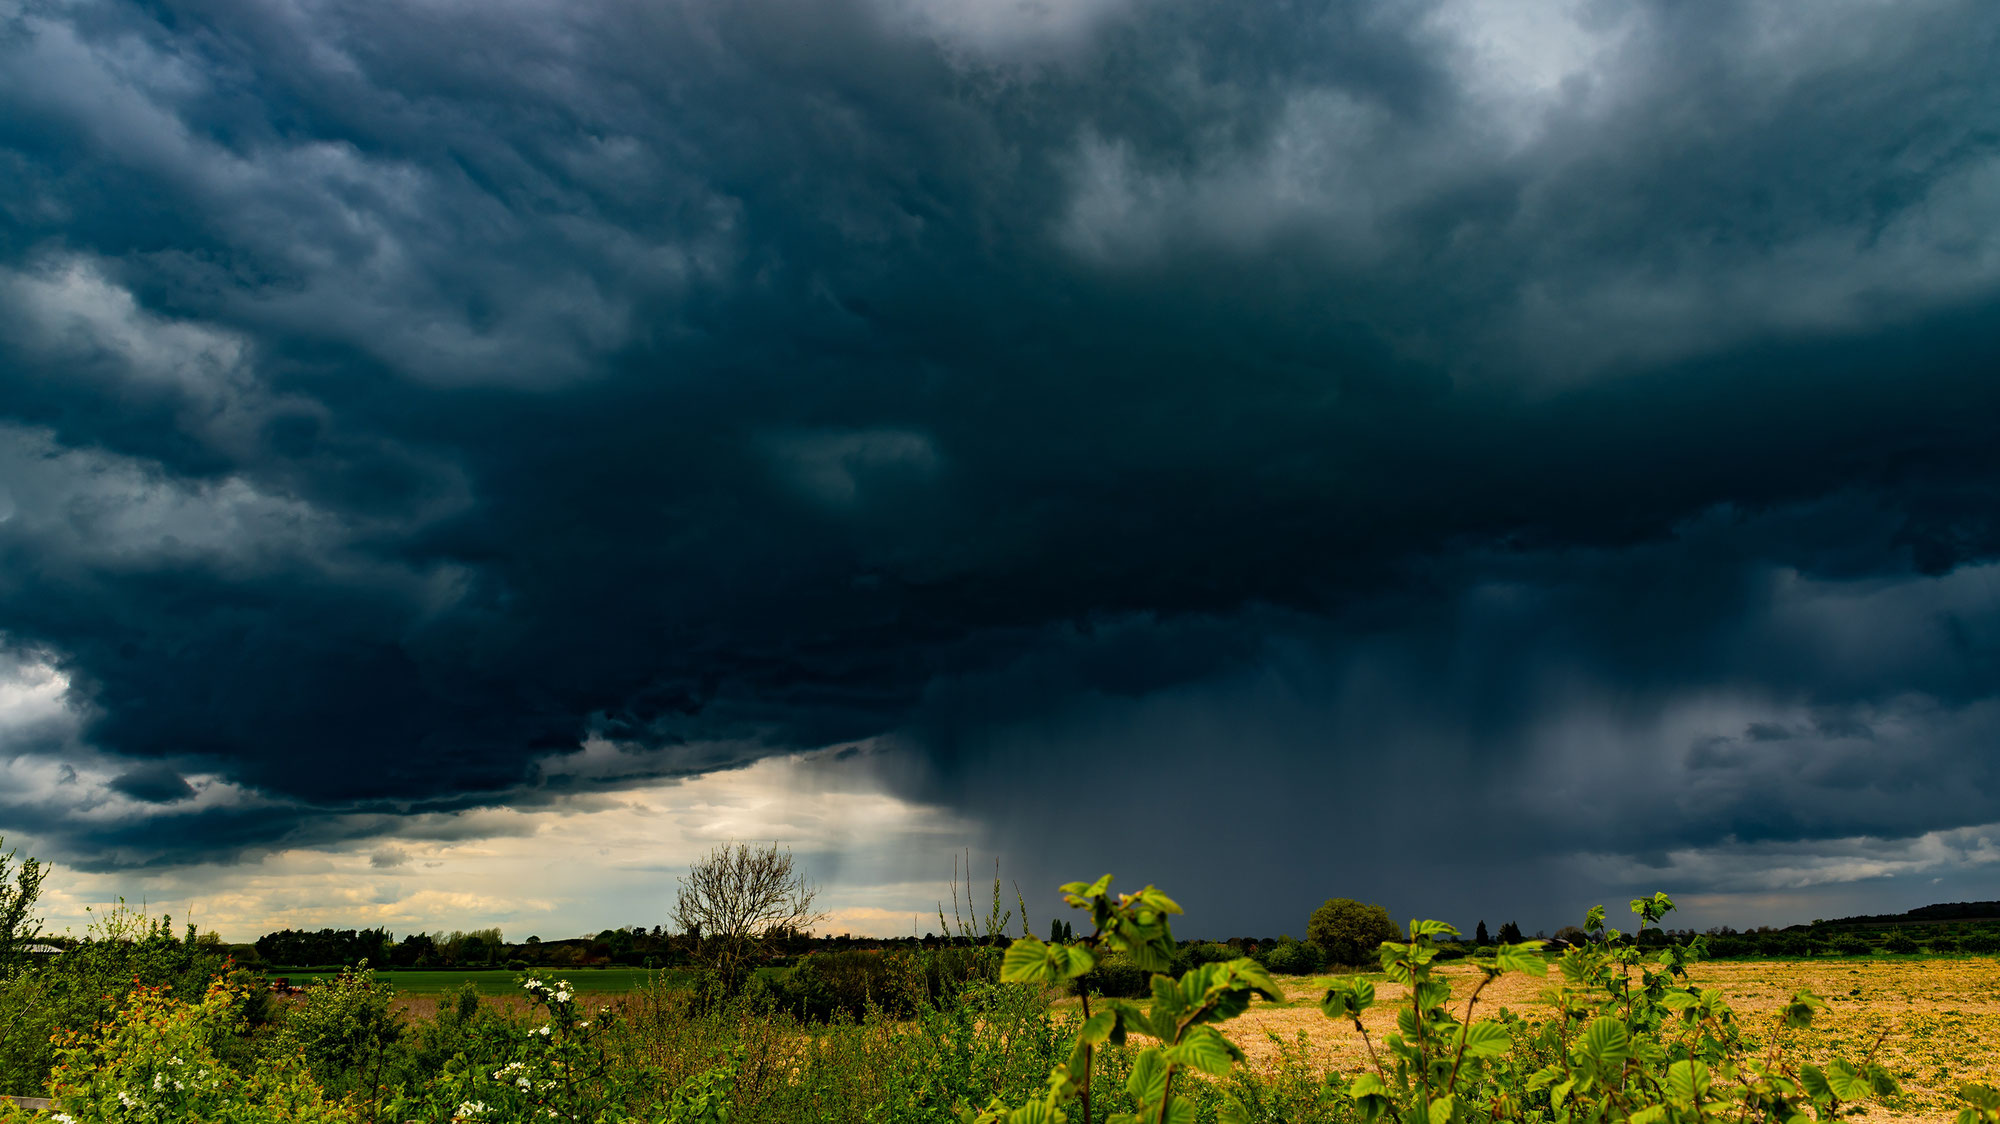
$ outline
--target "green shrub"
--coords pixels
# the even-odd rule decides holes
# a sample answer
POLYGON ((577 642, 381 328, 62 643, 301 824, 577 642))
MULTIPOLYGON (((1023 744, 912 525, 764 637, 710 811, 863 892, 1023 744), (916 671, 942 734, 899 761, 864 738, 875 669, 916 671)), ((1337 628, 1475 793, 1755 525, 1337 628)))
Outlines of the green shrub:
POLYGON ((1892 936, 1885 942, 1884 947, 1888 952, 1898 954, 1913 954, 1921 951, 1918 943, 1906 934, 1899 933, 1892 936))
POLYGON ((1080 980, 1090 993, 1115 998, 1139 998, 1150 994, 1151 973, 1131 956, 1120 953, 1111 953, 1096 962, 1094 968, 1080 980))
MULTIPOLYGON (((191 927, 177 936, 168 918, 153 919, 119 904, 93 920, 84 939, 59 955, 31 958, 0 978, 0 1087, 15 1093, 41 1089, 57 1057, 53 1039, 59 1030, 87 1029, 107 1022, 134 988, 166 988, 175 996, 202 997, 212 980, 232 972, 224 947, 198 936, 191 927)), ((272 1015, 269 995, 244 988, 232 992, 242 1009, 238 1013, 247 1028, 262 1025, 272 1015)), ((242 1041, 224 1041, 219 1048, 241 1052, 248 1047, 242 1041)))
POLYGON ((87 1035, 71 1033, 63 1037, 48 1089, 63 1114, 75 1120, 132 1122, 225 1121, 240 1124, 359 1124, 363 1116, 351 1105, 329 1099, 304 1070, 281 1055, 241 1072, 229 1066, 217 1046, 240 1035, 247 996, 243 985, 217 982, 197 1004, 174 999, 165 987, 137 986, 117 1003, 109 1022, 87 1035))
POLYGON ((929 1001, 924 970, 916 958, 906 953, 869 950, 826 951, 803 957, 798 964, 767 983, 760 978, 752 991, 789 1013, 812 1022, 841 1017, 858 1020, 874 1008, 891 1017, 907 1017, 929 1001))
POLYGON ((1370 964, 1374 961, 1377 949, 1383 942, 1397 939, 1398 931, 1384 908, 1345 898, 1334 898, 1326 901, 1312 914, 1307 927, 1307 940, 1322 949, 1330 962, 1350 966, 1370 964))
POLYGON ((406 1030, 401 1016, 391 1009, 391 988, 378 984, 365 959, 355 968, 310 984, 285 1013, 273 1042, 275 1050, 286 1056, 297 1058, 321 1086, 338 1095, 350 1095, 373 1105, 393 1058, 392 1051, 406 1030))
POLYGON ((1290 940, 1280 940, 1262 959, 1263 964, 1270 972, 1287 975, 1308 975, 1318 972, 1326 965, 1328 957, 1320 945, 1313 941, 1302 942, 1290 940))
POLYGON ((1242 954, 1226 944, 1215 942, 1199 942, 1191 945, 1181 951, 1178 961, 1188 966, 1197 966, 1207 963, 1220 963, 1238 958, 1242 954))

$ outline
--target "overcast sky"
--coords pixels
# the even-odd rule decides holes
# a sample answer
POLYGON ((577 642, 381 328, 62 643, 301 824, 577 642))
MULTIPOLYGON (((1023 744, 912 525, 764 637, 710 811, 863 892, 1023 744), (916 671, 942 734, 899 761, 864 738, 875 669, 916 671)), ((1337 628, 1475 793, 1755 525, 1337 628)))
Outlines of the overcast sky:
POLYGON ((1187 0, 0 0, 0 833, 56 864, 51 920, 123 894, 245 938, 286 924, 505 929, 548 936, 665 919, 676 871, 716 841, 781 839, 805 857, 842 926, 878 933, 931 927, 957 852, 1020 880, 1039 928, 1058 881, 1108 872, 1175 892, 1196 935, 1298 933, 1318 900, 1349 894, 1413 915, 1556 928, 1593 903, 1667 889, 1696 924, 1759 924, 2000 895, 2000 7, 1981 0, 1548 0, 1238 4, 1187 0))

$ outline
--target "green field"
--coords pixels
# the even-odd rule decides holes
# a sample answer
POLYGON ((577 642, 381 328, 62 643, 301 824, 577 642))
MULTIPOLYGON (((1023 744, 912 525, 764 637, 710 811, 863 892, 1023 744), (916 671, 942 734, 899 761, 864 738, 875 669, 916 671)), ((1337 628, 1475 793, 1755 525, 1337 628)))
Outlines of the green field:
MULTIPOLYGON (((426 969, 377 970, 376 979, 392 986, 398 993, 411 996, 433 996, 454 993, 466 982, 471 981, 482 995, 517 994, 519 973, 510 970, 426 969)), ((607 968, 536 969, 529 973, 551 981, 558 979, 568 981, 580 994, 603 994, 626 993, 662 977, 670 984, 679 982, 683 972, 676 970, 657 971, 627 967, 607 968)), ((268 974, 273 979, 284 978, 295 986, 338 975, 333 971, 290 971, 273 968, 268 974)))

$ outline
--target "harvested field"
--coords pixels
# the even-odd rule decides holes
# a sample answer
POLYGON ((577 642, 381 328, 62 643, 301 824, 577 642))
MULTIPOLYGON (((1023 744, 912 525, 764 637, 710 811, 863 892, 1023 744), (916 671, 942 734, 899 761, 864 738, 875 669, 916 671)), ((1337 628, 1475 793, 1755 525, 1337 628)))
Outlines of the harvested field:
MULTIPOLYGON (((1854 1060, 1886 1029, 1878 1058, 1903 1084, 1904 1094, 1888 1105, 1874 1105, 1854 1119, 1877 1121, 1946 1120, 1956 1111, 1955 1090, 1965 1080, 2000 1083, 2000 961, 1990 958, 1872 961, 1855 960, 1714 962, 1696 965, 1691 982, 1720 989, 1733 1006, 1748 1038, 1764 1044, 1777 1034, 1815 1060, 1835 1051, 1854 1060), (1776 1011, 1799 989, 1812 990, 1830 1003, 1808 1031, 1786 1031, 1777 1026, 1776 1011)), ((1230 1026, 1231 1036, 1248 1053, 1251 1065, 1267 1072, 1277 1064, 1282 1044, 1299 1043, 1312 1065, 1353 1071, 1366 1063, 1362 1041, 1351 1026, 1328 1021, 1316 1008, 1327 979, 1286 976, 1288 1006, 1259 1002, 1230 1026)), ((1505 1006, 1530 1019, 1545 1008, 1541 993, 1558 978, 1553 971, 1547 980, 1507 975, 1485 990, 1478 1009, 1489 1012, 1505 1006)), ((1393 1006, 1407 990, 1377 977, 1378 1003, 1363 1022, 1377 1041, 1393 1028, 1393 1006)), ((1473 967, 1445 966, 1439 974, 1451 980, 1460 1007, 1479 977, 1473 967)))

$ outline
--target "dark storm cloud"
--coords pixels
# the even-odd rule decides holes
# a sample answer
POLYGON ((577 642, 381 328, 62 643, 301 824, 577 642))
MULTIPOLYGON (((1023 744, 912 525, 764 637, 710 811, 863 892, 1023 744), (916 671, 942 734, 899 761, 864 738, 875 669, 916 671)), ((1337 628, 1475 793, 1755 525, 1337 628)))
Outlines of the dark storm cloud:
POLYGON ((1395 825, 1352 792, 1429 777, 1442 823, 1509 819, 1494 864, 1741 840, 1923 835, 1991 817, 1996 606, 1979 564, 1996 554, 2000 165, 1997 17, 1981 4, 1557 6, 1088 4, 1056 16, 974 4, 290 5, 37 3, 0 10, 0 348, 0 630, 70 674, 85 746, 142 775, 216 775, 252 795, 187 816, 72 829, 78 849, 163 862, 547 791, 728 767, 766 752, 894 733, 923 756, 910 791, 967 805, 1023 850, 1069 819, 1008 759, 1088 760, 1086 774, 1170 805, 1218 744, 1285 813, 1246 823, 1312 822, 1331 791, 1356 842, 1395 825), (548 763, 592 732, 630 746, 632 767, 559 780, 548 763), (1419 748, 1450 755, 1448 772, 1396 763, 1419 748), (1675 784, 1631 829, 1639 787, 1675 784), (1140 734, 1160 713, 1179 716, 1173 738, 1140 734))

